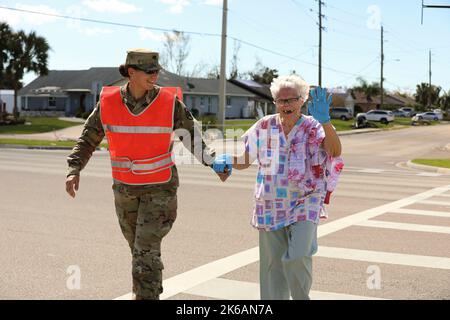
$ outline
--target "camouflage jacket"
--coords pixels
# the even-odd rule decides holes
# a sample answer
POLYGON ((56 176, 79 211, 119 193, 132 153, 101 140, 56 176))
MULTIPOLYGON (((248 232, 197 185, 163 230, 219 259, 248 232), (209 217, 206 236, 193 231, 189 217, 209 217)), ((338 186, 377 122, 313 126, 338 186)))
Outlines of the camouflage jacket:
MULTIPOLYGON (((67 175, 79 175, 81 170, 85 167, 96 148, 106 136, 101 122, 100 111, 101 106, 99 101, 96 107, 85 122, 83 131, 71 153, 67 158, 69 167, 67 175)), ((207 146, 203 140, 195 140, 194 137, 201 137, 201 130, 198 126, 196 121, 183 103, 177 99, 175 103, 174 118, 174 130, 179 129, 186 129, 190 134, 190 141, 180 138, 186 148, 204 165, 209 166, 205 161, 204 155, 214 158, 215 152, 207 146), (201 148, 194 145, 201 142, 201 148)), ((132 113, 136 115, 143 111, 154 99, 157 95, 160 88, 156 86, 143 97, 137 101, 134 99, 128 89, 128 83, 120 89, 123 102, 129 109, 132 113)), ((172 177, 170 181, 159 185, 126 186, 135 189, 150 189, 157 188, 170 189, 178 187, 179 181, 176 166, 172 166, 172 177)), ((118 182, 113 182, 118 185, 124 185, 118 182)), ((173 141, 170 149, 173 149, 173 141)))

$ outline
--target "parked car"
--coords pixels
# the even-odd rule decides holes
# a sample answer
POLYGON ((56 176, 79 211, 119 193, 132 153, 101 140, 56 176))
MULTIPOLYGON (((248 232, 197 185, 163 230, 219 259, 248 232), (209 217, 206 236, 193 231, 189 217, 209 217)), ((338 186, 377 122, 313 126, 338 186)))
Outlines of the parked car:
POLYGON ((398 110, 394 110, 393 112, 394 116, 399 117, 409 117, 409 114, 411 114, 407 112, 399 109, 398 110))
POLYGON ((332 108, 330 112, 330 117, 334 119, 340 119, 346 121, 353 118, 353 116, 351 112, 347 108, 341 107, 335 107, 337 108, 332 108))
POLYGON ((420 119, 418 115, 416 115, 411 118, 411 125, 415 126, 416 125, 429 125, 432 123, 428 120, 423 119, 423 117, 421 118, 420 119))
POLYGON ((444 119, 442 113, 432 112, 426 112, 422 113, 419 113, 415 115, 419 118, 417 119, 432 120, 436 121, 444 119))
POLYGON ((384 124, 387 124, 394 121, 395 117, 392 111, 384 110, 371 110, 366 113, 359 113, 356 117, 359 118, 364 119, 368 121, 373 121, 380 122, 384 124))
POLYGON ((405 112, 407 117, 411 117, 415 115, 416 113, 414 109, 410 107, 403 107, 398 110, 405 112))

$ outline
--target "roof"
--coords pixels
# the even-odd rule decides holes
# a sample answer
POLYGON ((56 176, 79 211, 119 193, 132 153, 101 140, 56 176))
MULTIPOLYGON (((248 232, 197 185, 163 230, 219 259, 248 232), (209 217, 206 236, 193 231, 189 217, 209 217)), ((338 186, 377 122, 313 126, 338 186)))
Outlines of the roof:
POLYGON ((232 79, 230 82, 255 94, 261 97, 271 101, 273 100, 269 85, 267 85, 256 82, 252 80, 232 79))
POLYGON ((94 82, 98 82, 104 85, 109 84, 117 80, 122 78, 117 67, 107 67, 103 68, 91 68, 88 70, 51 70, 47 76, 41 76, 37 78, 18 92, 18 95, 23 95, 34 94, 36 90, 47 87, 55 87, 59 88, 63 91, 71 90, 72 91, 91 91, 94 82))

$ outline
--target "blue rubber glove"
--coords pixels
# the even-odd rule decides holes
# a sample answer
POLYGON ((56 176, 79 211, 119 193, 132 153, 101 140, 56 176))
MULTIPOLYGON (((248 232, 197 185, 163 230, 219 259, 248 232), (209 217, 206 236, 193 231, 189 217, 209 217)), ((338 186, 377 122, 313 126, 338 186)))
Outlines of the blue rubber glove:
POLYGON ((330 118, 329 111, 332 100, 332 93, 327 97, 326 89, 318 87, 311 90, 310 95, 312 99, 308 104, 308 111, 310 115, 322 124, 326 124, 326 123, 330 122, 330 118))
POLYGON ((228 169, 228 173, 230 176, 232 169, 232 158, 230 154, 222 154, 215 158, 212 165, 213 170, 217 173, 224 173, 226 168, 228 169))

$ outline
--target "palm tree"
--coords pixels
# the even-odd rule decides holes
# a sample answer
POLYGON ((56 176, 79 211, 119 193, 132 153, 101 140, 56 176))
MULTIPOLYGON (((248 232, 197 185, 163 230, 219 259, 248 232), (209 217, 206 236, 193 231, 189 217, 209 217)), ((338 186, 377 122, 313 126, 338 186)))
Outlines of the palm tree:
POLYGON ((375 82, 371 84, 369 84, 366 80, 361 77, 358 77, 357 80, 359 83, 359 85, 354 87, 353 90, 359 92, 363 93, 366 97, 367 101, 370 102, 372 101, 372 97, 374 97, 380 94, 381 93, 381 89, 379 83, 375 82))
POLYGON ((439 103, 442 110, 446 110, 450 109, 450 91, 449 89, 446 93, 444 90, 444 94, 440 97, 439 103))
POLYGON ((431 89, 428 83, 421 83, 416 86, 416 88, 415 101, 424 106, 428 106, 435 105, 439 104, 439 98, 440 92, 442 88, 438 86, 431 85, 431 89))
POLYGON ((13 32, 7 37, 4 45, 5 47, 5 53, 1 54, 6 56, 6 62, 3 66, 2 77, 14 91, 14 117, 17 118, 19 114, 17 106, 17 92, 23 85, 21 81, 25 73, 33 72, 41 76, 49 74, 47 64, 50 47, 45 38, 37 36, 35 32, 31 32, 27 34, 23 31, 19 31, 17 32, 13 32))

